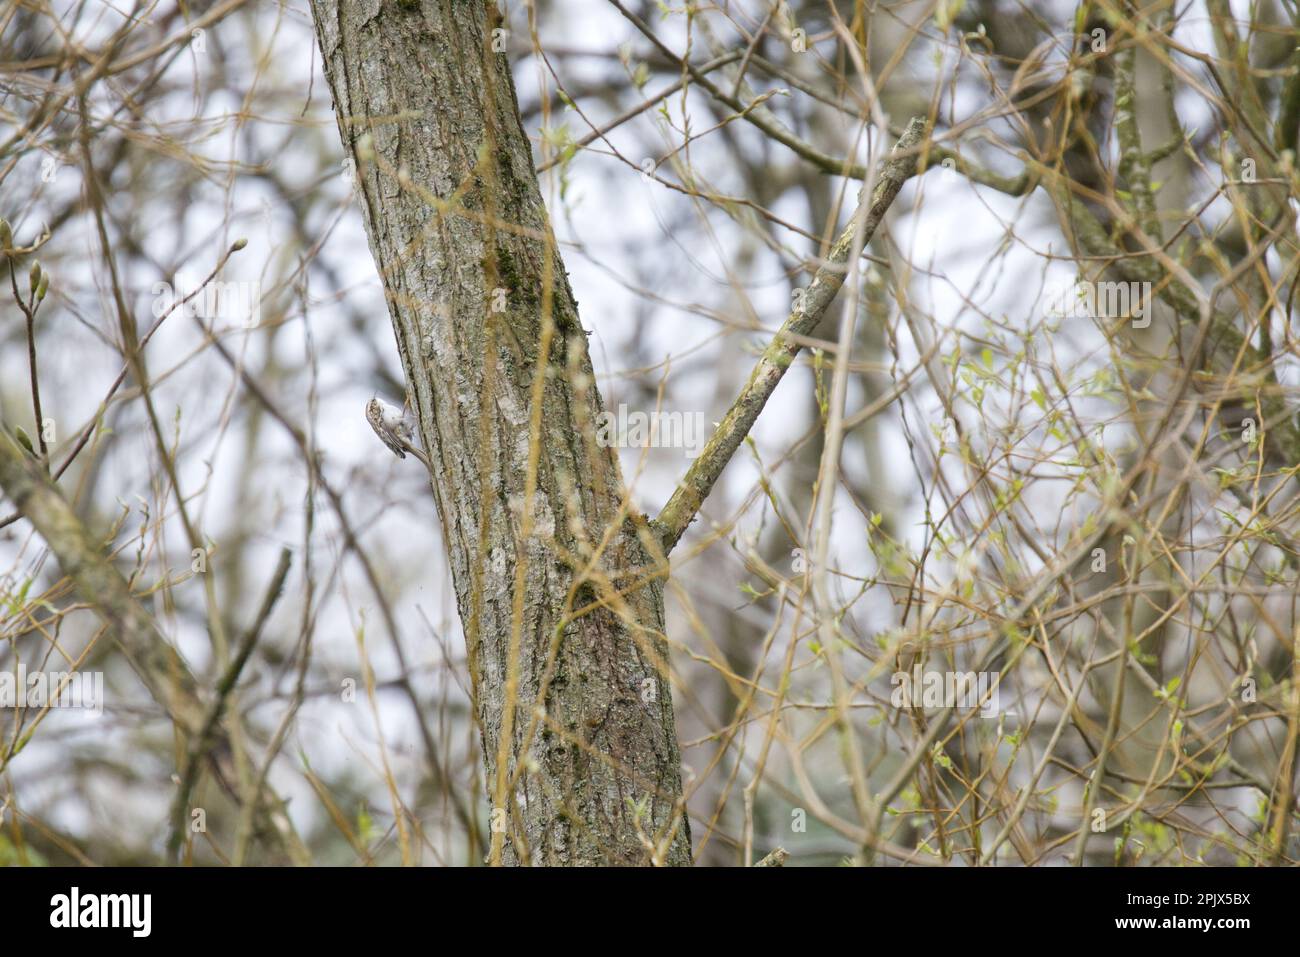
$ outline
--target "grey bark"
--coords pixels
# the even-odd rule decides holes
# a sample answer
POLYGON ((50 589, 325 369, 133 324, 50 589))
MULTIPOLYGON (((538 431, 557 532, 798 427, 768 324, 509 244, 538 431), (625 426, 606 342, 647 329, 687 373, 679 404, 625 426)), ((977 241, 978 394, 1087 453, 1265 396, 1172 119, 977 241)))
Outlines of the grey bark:
POLYGON ((486 765, 488 793, 508 831, 494 836, 493 857, 507 863, 584 864, 690 864, 691 853, 668 676, 661 581, 644 573, 653 544, 642 515, 629 515, 615 450, 596 446, 595 423, 602 408, 577 310, 542 201, 506 58, 492 51, 492 31, 500 26, 493 5, 477 0, 311 0, 317 35, 345 149, 357 165, 358 195, 373 256, 384 283, 393 327, 431 476, 467 646, 486 765), (546 372, 538 416, 534 418, 534 379, 542 353, 546 372), (536 439, 535 494, 527 502, 533 430, 536 439))

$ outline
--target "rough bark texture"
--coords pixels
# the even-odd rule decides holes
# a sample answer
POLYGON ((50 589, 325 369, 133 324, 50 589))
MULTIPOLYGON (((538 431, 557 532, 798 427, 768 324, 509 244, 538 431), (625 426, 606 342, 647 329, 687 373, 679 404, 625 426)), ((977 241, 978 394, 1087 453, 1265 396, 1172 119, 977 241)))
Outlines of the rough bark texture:
POLYGON ((505 837, 494 835, 494 858, 552 864, 690 863, 690 838, 681 800, 680 763, 668 679, 661 582, 633 588, 627 572, 648 565, 642 543, 651 541, 640 515, 630 519, 621 509, 624 491, 615 451, 596 447, 594 423, 602 408, 573 297, 550 230, 505 55, 491 52, 496 9, 481 0, 311 0, 316 29, 345 149, 356 161, 361 205, 371 249, 387 290, 391 319, 425 448, 467 642, 484 748, 489 798, 512 792, 493 823, 509 818, 505 837), (532 399, 542 353, 546 372, 539 410, 532 399), (532 434, 537 435, 535 465, 529 461, 532 434))

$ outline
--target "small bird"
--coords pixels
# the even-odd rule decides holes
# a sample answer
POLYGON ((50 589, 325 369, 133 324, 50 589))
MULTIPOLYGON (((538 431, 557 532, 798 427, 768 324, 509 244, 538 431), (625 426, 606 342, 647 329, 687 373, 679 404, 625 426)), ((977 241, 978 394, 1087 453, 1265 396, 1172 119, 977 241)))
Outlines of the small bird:
POLYGON ((407 452, 413 455, 428 468, 429 461, 425 453, 413 444, 414 434, 414 423, 404 410, 390 405, 375 397, 368 401, 366 408, 366 419, 382 442, 400 458, 405 458, 407 452))

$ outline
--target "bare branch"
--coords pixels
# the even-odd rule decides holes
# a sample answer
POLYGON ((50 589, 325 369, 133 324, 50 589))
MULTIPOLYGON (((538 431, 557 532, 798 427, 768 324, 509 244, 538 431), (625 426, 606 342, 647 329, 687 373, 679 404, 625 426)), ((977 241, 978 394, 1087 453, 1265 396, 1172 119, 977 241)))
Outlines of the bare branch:
POLYGON ((849 260, 860 218, 863 224, 858 249, 867 246, 905 181, 917 172, 917 149, 926 131, 923 119, 913 117, 882 169, 863 218, 861 204, 837 239, 796 309, 792 311, 760 358, 738 397, 653 524, 665 554, 671 551, 691 522, 802 347, 798 338, 808 336, 817 325, 844 282, 846 264, 849 260))

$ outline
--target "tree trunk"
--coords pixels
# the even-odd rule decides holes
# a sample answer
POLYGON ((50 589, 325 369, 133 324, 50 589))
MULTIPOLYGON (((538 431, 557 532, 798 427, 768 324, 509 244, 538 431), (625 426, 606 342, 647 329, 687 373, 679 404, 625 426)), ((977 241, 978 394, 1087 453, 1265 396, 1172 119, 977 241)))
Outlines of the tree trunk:
POLYGON ((356 162, 358 190, 370 246, 385 286, 394 331, 430 472, 466 639, 476 712, 481 728, 493 829, 492 860, 508 863, 583 864, 690 863, 690 836, 683 804, 663 626, 662 580, 643 584, 650 542, 643 516, 629 514, 615 450, 597 446, 594 426, 602 408, 578 314, 543 204, 506 57, 493 49, 498 13, 483 0, 311 0, 317 35, 345 150, 356 162))

